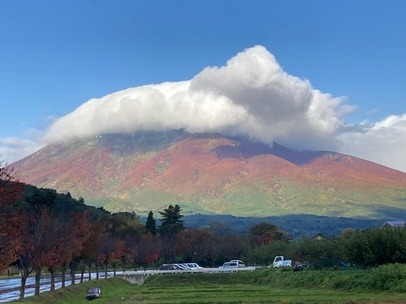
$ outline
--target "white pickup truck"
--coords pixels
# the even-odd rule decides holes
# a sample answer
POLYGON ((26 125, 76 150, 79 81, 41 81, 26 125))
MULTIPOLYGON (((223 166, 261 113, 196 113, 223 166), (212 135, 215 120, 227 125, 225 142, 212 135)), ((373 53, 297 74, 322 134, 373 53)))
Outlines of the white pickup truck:
POLYGON ((292 260, 286 260, 285 261, 284 256, 275 256, 272 266, 277 268, 280 267, 291 267, 292 265, 292 260))

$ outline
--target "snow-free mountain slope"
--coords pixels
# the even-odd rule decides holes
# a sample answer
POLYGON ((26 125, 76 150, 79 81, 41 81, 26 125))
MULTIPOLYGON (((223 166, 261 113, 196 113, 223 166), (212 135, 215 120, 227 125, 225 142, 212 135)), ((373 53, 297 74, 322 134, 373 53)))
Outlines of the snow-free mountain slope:
POLYGON ((314 214, 318 215, 378 217, 387 210, 399 210, 399 216, 406 213, 406 174, 362 159, 333 152, 297 152, 274 143, 273 147, 251 142, 247 139, 225 137, 218 134, 188 134, 182 131, 167 132, 139 132, 131 135, 115 134, 51 145, 13 164, 17 176, 21 181, 41 187, 53 188, 60 192, 69 192, 75 197, 83 197, 87 203, 102 206, 111 211, 133 211, 140 213, 159 210, 171 203, 180 204, 185 213, 231 214, 238 216, 269 216, 285 214, 314 214))

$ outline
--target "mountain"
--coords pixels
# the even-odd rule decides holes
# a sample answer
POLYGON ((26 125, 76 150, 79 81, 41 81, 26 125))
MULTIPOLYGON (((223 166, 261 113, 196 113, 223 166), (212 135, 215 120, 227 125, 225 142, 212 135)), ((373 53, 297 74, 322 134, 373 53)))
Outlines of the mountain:
POLYGON ((35 153, 13 164, 15 175, 19 180, 39 187, 52 188, 60 192, 70 192, 73 197, 83 197, 87 204, 103 207, 111 211, 134 211, 141 215, 151 210, 156 211, 175 203, 182 207, 184 214, 228 214, 236 216, 256 216, 261 217, 291 214, 310 214, 327 216, 364 217, 374 218, 387 217, 404 219, 406 215, 406 174, 359 158, 328 151, 310 152, 293 151, 277 144, 272 147, 252 142, 246 139, 225 137, 218 134, 205 134, 193 135, 180 131, 165 132, 141 132, 129 135, 119 134, 106 135, 47 146, 35 153))

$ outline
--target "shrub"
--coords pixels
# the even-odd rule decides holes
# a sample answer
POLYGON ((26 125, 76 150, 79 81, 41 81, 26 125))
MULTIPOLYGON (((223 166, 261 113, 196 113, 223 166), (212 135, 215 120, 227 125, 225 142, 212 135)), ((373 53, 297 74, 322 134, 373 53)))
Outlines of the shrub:
POLYGON ((396 264, 389 264, 380 266, 373 270, 374 287, 378 290, 393 291, 402 291, 402 292, 406 291, 406 283, 405 285, 406 277, 406 265, 404 264, 394 263, 396 264))

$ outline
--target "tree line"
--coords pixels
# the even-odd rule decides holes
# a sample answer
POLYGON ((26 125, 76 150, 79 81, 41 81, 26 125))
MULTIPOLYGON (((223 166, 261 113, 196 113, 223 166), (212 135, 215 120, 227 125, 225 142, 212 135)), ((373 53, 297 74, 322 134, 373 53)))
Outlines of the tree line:
POLYGON ((245 235, 237 235, 221 223, 214 223, 207 227, 197 228, 184 227, 180 205, 170 205, 159 213, 159 224, 150 210, 145 224, 136 213, 121 212, 112 214, 101 208, 87 206, 82 198, 75 199, 68 193, 64 194, 58 193, 54 190, 38 188, 12 180, 10 172, 0 166, 0 270, 5 270, 12 266, 17 268, 21 275, 20 297, 23 298, 27 278, 33 273, 35 277, 35 294, 39 294, 41 276, 44 270, 51 275, 51 290, 55 290, 55 274, 62 274, 62 288, 68 276, 73 285, 78 274, 82 282, 86 273, 91 280, 90 272, 95 272, 98 279, 100 271, 104 271, 106 276, 109 268, 115 272, 118 266, 124 270, 131 268, 158 268, 162 263, 183 262, 196 262, 203 266, 215 267, 230 259, 243 259, 247 265, 270 265, 275 255, 282 255, 316 269, 324 267, 337 267, 344 262, 353 264, 361 268, 390 263, 406 262, 406 229, 391 229, 347 230, 335 238, 320 240, 304 238, 294 243, 288 235, 270 222, 260 222, 250 227, 245 235))

